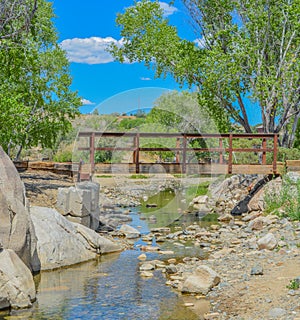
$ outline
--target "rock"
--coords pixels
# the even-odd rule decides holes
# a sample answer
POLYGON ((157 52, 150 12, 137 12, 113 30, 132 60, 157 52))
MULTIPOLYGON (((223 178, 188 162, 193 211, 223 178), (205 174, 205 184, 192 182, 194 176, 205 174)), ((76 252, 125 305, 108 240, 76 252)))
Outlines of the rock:
POLYGON ((211 208, 209 204, 209 199, 207 195, 201 195, 195 198, 194 198, 191 204, 195 210, 196 210, 201 213, 207 213, 211 211, 211 208))
POLYGON ((32 274, 28 268, 13 250, 8 249, 1 252, 0 253, 0 309, 9 308, 9 307, 18 309, 19 308, 25 308, 30 307, 35 299, 35 287, 32 274))
POLYGON ((13 163, 0 146, 0 222, 0 238, 5 249, 12 249, 32 271, 39 271, 40 265, 36 253, 36 238, 29 211, 27 202, 25 196, 25 188, 13 163))
POLYGON ((273 308, 269 310, 269 316, 273 319, 274 319, 285 316, 287 313, 285 309, 279 308, 273 308))
POLYGON ((59 213, 56 210, 44 207, 32 207, 31 212, 32 220, 36 231, 37 241, 37 252, 41 265, 41 270, 48 270, 70 265, 93 259, 97 256, 97 253, 102 253, 123 250, 120 246, 97 234, 96 232, 81 225, 75 224, 69 221, 59 213))
POLYGON ((260 250, 264 249, 273 250, 277 245, 277 241, 275 237, 272 233, 269 233, 264 236, 265 237, 260 238, 257 242, 258 247, 260 250))
POLYGON ((262 230, 264 226, 264 218, 262 217, 259 217, 255 218, 256 219, 250 221, 248 225, 248 229, 249 228, 253 230, 262 230))
POLYGON ((84 240, 86 240, 92 251, 94 249, 95 252, 101 254, 105 254, 120 251, 123 249, 119 244, 98 234, 91 229, 84 226, 80 224, 74 224, 74 226, 78 233, 78 235, 81 235, 84 240))
POLYGON ((213 270, 209 267, 205 265, 200 265, 202 266, 197 267, 195 271, 189 276, 187 278, 184 282, 182 286, 181 291, 183 293, 199 293, 205 295, 210 291, 210 289, 219 284, 220 280, 220 278, 218 274, 213 270))
POLYGON ((143 277, 149 277, 147 278, 152 277, 153 277, 153 273, 148 271, 143 271, 139 274, 143 277))
POLYGON ((56 207, 58 211, 69 219, 70 221, 82 224, 87 227, 96 230, 99 224, 100 209, 99 208, 99 198, 100 186, 98 183, 88 182, 81 182, 76 185, 76 187, 63 188, 59 188, 58 191, 56 207))
POLYGON ((156 267, 152 264, 150 263, 143 263, 140 267, 140 271, 148 271, 156 269, 154 268, 156 267))
POLYGON ((146 204, 146 207, 149 208, 153 208, 157 207, 157 204, 153 203, 151 204, 146 204))
POLYGON ((251 273, 249 274, 254 275, 263 275, 263 267, 259 264, 255 265, 251 270, 251 273))
POLYGON ((289 179, 293 182, 296 183, 300 180, 300 173, 298 172, 291 172, 293 171, 289 172, 286 175, 288 178, 289 179))
POLYGON ((142 254, 138 256, 138 259, 142 261, 147 259, 147 258, 146 254, 142 254))
POLYGON ((178 271, 177 267, 173 264, 169 264, 171 265, 167 265, 165 269, 167 274, 174 274, 178 272, 178 271))
POLYGON ((232 220, 233 220, 233 216, 231 214, 227 213, 223 215, 219 217, 218 216, 218 221, 223 222, 228 222, 232 220))
POLYGON ((140 231, 139 231, 136 229, 128 225, 124 225, 126 224, 122 225, 119 231, 123 233, 124 235, 125 233, 126 238, 130 239, 134 239, 140 237, 140 231))

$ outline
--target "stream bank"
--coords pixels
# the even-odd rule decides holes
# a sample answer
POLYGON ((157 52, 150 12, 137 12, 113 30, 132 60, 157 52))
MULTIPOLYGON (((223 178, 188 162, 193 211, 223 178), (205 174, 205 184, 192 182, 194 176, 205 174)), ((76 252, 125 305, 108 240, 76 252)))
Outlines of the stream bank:
MULTIPOLYGON (((240 218, 229 217, 228 221, 222 221, 218 223, 214 223, 210 226, 201 226, 194 222, 187 228, 181 224, 175 225, 168 235, 161 235, 161 241, 166 237, 165 241, 157 244, 170 243, 178 248, 195 247, 209 254, 208 260, 199 259, 199 254, 194 252, 184 253, 186 259, 176 258, 175 254, 158 258, 167 262, 171 259, 176 259, 171 261, 176 268, 175 279, 166 279, 162 270, 155 269, 151 278, 141 280, 149 283, 156 279, 168 283, 173 289, 163 285, 168 291, 173 293, 178 299, 185 298, 179 291, 175 294, 179 284, 183 280, 185 271, 193 271, 198 265, 205 264, 217 271, 220 276, 221 280, 218 286, 214 287, 207 297, 207 301, 199 295, 188 296, 189 301, 185 304, 182 300, 179 304, 188 315, 191 311, 195 316, 199 302, 208 301, 212 306, 205 316, 205 319, 274 319, 295 320, 300 318, 299 291, 287 288, 291 281, 299 276, 299 269, 300 225, 285 219, 280 219, 276 216, 264 217, 259 211, 256 214, 246 215, 240 218), (267 234, 272 234, 275 241, 274 247, 260 247, 259 243, 267 234)), ((154 260, 153 252, 146 252, 146 261, 154 260)), ((149 235, 148 240, 159 237, 159 231, 149 235)), ((147 216, 145 220, 140 220, 140 224, 148 222, 147 216)), ((126 319, 124 315, 119 315, 119 319, 126 319)), ((142 213, 137 213, 138 217, 143 217, 142 213)), ((140 251, 131 249, 135 254, 140 251)), ((145 302, 146 309, 151 307, 145 302)), ((134 259, 135 267, 139 263, 134 259)), ((153 319, 160 319, 157 314, 153 319)), ((129 211, 118 206, 120 210, 129 211)), ((135 273, 140 276, 136 267, 135 273)), ((118 261, 118 267, 123 263, 118 261)), ((102 191, 106 186, 102 184, 102 191)), ((160 286, 155 281, 154 285, 160 286)), ((176 306, 172 310, 176 312, 176 306)), ((177 319, 188 319, 183 317, 177 319)), ((178 305, 173 302, 174 306, 178 305)), ((106 188, 114 188, 110 186, 106 188)), ((127 216, 131 214, 127 212, 127 216)), ((170 301, 167 305, 171 305, 170 301)), ((200 316, 198 312, 198 320, 200 316)))

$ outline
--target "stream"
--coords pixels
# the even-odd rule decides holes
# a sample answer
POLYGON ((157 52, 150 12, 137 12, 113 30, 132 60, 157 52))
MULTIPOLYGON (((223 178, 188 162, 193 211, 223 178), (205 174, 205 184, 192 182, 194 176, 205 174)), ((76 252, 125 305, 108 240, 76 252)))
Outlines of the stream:
MULTIPOLYGON (((132 320, 136 319, 159 320, 187 320, 202 319, 201 315, 209 311, 209 302, 204 299, 196 300, 192 297, 180 295, 169 287, 165 285, 166 279, 162 271, 156 270, 152 278, 144 278, 140 276, 138 269, 139 262, 138 257, 142 252, 138 249, 144 242, 140 239, 134 243, 134 248, 120 253, 101 256, 97 261, 92 261, 71 267, 56 270, 49 272, 42 272, 35 277, 38 298, 31 309, 0 313, 0 319, 14 320, 19 319, 57 320, 64 319, 101 319, 110 320, 125 319, 132 320), (193 301, 194 306, 185 308, 184 304, 193 301)), ((190 217, 179 214, 181 199, 167 191, 156 196, 151 201, 156 201, 158 208, 148 208, 144 205, 138 208, 131 208, 132 226, 139 229, 142 234, 147 234, 152 227, 169 226, 173 228, 189 222, 190 217)), ((182 258, 186 256, 205 256, 201 249, 187 243, 183 244, 165 242, 160 245, 162 250, 174 250, 175 254, 171 257, 182 258)), ((147 252, 147 260, 160 259, 168 260, 171 256, 162 256, 157 253, 147 252)))

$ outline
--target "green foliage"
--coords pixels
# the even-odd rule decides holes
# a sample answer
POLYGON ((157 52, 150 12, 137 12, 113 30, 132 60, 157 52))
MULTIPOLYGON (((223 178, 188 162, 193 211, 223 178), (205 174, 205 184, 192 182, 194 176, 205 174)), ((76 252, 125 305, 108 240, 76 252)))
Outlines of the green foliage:
POLYGON ((130 176, 130 179, 148 179, 149 177, 145 175, 141 174, 134 174, 130 176))
MULTIPOLYGON (((0 55, 1 72, 0 77, 0 120, 1 124, 0 135, 0 143, 9 154, 14 147, 18 147, 20 152, 23 146, 28 148, 39 145, 43 147, 50 148, 54 146, 59 135, 68 132, 71 128, 70 120, 79 114, 78 107, 81 103, 77 93, 70 91, 71 79, 68 68, 69 64, 65 53, 57 43, 57 34, 52 21, 54 17, 51 3, 43 0, 38 0, 38 7, 32 19, 30 29, 23 37, 1 40, 0 55)), ((18 4, 14 9, 18 10, 18 4)))
POLYGON ((53 160, 57 162, 72 162, 73 149, 73 145, 72 144, 70 145, 63 145, 56 153, 53 157, 53 160))
POLYGON ((300 149, 300 121, 298 121, 297 128, 295 135, 295 139, 294 146, 292 147, 300 149))
POLYGON ((300 287, 300 279, 298 278, 291 280, 289 284, 288 286, 287 284, 287 288, 293 290, 298 290, 300 287))
POLYGON ((277 160, 283 162, 286 160, 299 160, 300 158, 300 149, 296 148, 279 148, 278 151, 277 160))
POLYGON ((186 196, 189 201, 190 201, 194 198, 201 195, 206 195, 208 191, 208 188, 210 184, 210 182, 205 182, 198 184, 199 185, 189 186, 186 190, 186 196))
POLYGON ((282 187, 280 191, 276 190, 272 190, 267 194, 265 196, 266 207, 265 212, 270 213, 276 214, 282 217, 288 217, 293 220, 300 220, 300 180, 294 181, 287 176, 285 176, 282 183, 282 187))
POLYGON ((121 132, 123 131, 127 131, 132 129, 137 128, 145 123, 145 121, 146 121, 144 117, 139 117, 141 118, 130 119, 132 118, 126 118, 121 120, 118 126, 118 128, 121 132))
POLYGON ((180 38, 175 27, 171 25, 164 15, 158 1, 142 0, 127 8, 123 14, 118 14, 116 21, 121 30, 121 35, 124 43, 122 47, 112 46, 110 51, 118 61, 144 62, 146 66, 155 69, 157 77, 164 77, 169 74, 180 84, 194 85, 199 89, 198 98, 201 109, 205 109, 221 131, 225 130, 228 123, 228 117, 242 126, 246 132, 251 132, 248 117, 248 111, 258 103, 258 112, 262 114, 263 124, 266 132, 284 132, 283 145, 291 147, 294 141, 296 127, 300 113, 299 102, 299 74, 300 70, 299 57, 300 38, 298 34, 300 9, 299 0, 287 2, 282 0, 267 1, 245 1, 223 0, 221 6, 219 1, 195 0, 182 0, 199 32, 198 39, 200 45, 180 38), (245 108, 248 101, 254 104, 250 107, 245 108))

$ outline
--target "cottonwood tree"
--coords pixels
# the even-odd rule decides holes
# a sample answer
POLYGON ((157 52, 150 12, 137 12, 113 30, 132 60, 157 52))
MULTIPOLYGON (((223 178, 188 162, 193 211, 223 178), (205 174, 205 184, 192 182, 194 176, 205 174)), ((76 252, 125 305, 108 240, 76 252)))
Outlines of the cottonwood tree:
POLYGON ((299 61, 300 39, 299 33, 300 23, 300 0, 261 0, 257 1, 241 0, 182 0, 188 11, 195 30, 197 41, 188 41, 179 37, 175 26, 170 25, 158 3, 147 0, 141 0, 117 17, 117 23, 121 28, 123 47, 112 46, 111 51, 118 61, 144 62, 146 66, 154 68, 158 77, 170 74, 181 84, 187 83, 199 87, 199 105, 208 111, 217 123, 224 123, 224 112, 243 127, 246 132, 252 132, 249 120, 249 112, 258 105, 262 120, 264 131, 268 133, 282 133, 281 140, 282 145, 292 147, 300 114, 300 65, 299 61))
MULTIPOLYGON (((67 132, 71 127, 70 120, 79 114, 78 107, 81 103, 77 93, 70 91, 71 79, 68 68, 69 64, 65 53, 57 43, 57 34, 52 21, 54 16, 51 4, 43 0, 38 0, 36 10, 31 20, 29 32, 18 38, 1 39, 0 62, 1 67, 0 82, 0 143, 10 155, 12 149, 17 149, 15 158, 18 158, 23 147, 29 148, 33 146, 52 147, 59 136, 67 132)), ((17 4, 15 10, 19 13, 19 8, 17 4)))
MULTIPOLYGON (((0 39, 15 39, 24 33, 28 33, 31 25, 31 22, 34 16, 37 9, 37 0, 0 0, 0 39)), ((3 44, 1 42, 1 47, 3 44)))

